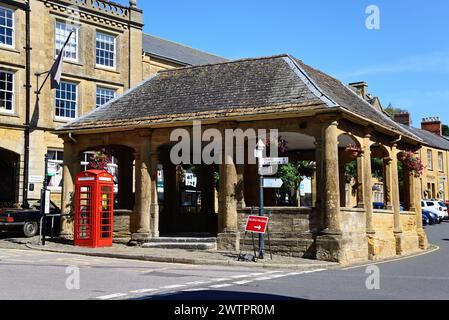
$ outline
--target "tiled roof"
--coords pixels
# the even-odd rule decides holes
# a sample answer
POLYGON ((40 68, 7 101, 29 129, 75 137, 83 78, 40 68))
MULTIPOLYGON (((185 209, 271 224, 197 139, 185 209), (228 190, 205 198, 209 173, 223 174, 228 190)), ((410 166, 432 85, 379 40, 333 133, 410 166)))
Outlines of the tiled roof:
POLYGON ((84 116, 58 129, 64 131, 91 128, 126 126, 143 126, 155 123, 168 123, 178 120, 189 120, 216 117, 226 117, 232 115, 290 112, 298 112, 306 108, 323 109, 342 107, 357 115, 371 120, 397 132, 419 140, 411 133, 374 108, 338 80, 310 67, 288 55, 239 60, 230 62, 174 69, 160 72, 120 97, 84 116))
POLYGON ((151 55, 176 62, 182 65, 199 65, 224 62, 229 60, 209 53, 207 53, 196 49, 180 44, 147 34, 143 34, 143 51, 151 55))
POLYGON ((421 129, 413 127, 409 127, 405 125, 401 125, 405 128, 410 131, 414 134, 422 139, 425 145, 435 148, 445 150, 449 150, 449 140, 443 137, 437 135, 431 132, 421 129))

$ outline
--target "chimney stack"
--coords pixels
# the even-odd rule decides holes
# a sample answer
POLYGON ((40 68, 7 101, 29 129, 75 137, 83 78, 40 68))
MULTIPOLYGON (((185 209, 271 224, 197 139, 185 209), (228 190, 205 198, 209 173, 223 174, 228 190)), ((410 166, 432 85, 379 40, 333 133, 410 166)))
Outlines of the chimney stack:
POLYGON ((394 115, 394 121, 396 122, 410 127, 411 125, 410 113, 408 112, 401 112, 394 115))
POLYGON ((433 133, 437 135, 442 136, 442 125, 441 121, 439 117, 428 117, 422 119, 421 127, 422 129, 433 133))
POLYGON ((361 95, 365 100, 365 98, 368 94, 368 83, 363 81, 361 82, 359 82, 349 83, 350 86, 356 89, 359 95, 361 95))

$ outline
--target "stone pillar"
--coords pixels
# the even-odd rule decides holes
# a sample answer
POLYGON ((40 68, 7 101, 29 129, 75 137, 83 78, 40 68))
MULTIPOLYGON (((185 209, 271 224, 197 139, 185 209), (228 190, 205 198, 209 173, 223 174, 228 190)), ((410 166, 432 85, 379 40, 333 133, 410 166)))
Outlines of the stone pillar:
POLYGON ((345 263, 347 259, 345 244, 342 234, 341 227, 340 196, 339 181, 338 146, 338 136, 337 121, 333 121, 327 118, 324 118, 322 137, 323 147, 322 162, 323 166, 322 170, 323 174, 322 180, 325 184, 317 187, 323 189, 323 211, 325 218, 325 228, 316 239, 316 256, 318 260, 334 261, 338 262, 345 263))
POLYGON ((334 121, 324 129, 324 137, 323 141, 324 145, 324 156, 323 160, 324 178, 325 185, 324 186, 324 194, 325 198, 324 205, 324 209, 326 213, 326 233, 331 234, 341 234, 340 201, 340 187, 339 172, 338 149, 338 140, 337 127, 338 123, 334 121))
POLYGON ((373 225, 373 194, 372 185, 373 187, 372 179, 371 156, 371 135, 366 133, 364 137, 363 148, 364 152, 363 155, 363 172, 364 176, 362 181, 363 189, 364 206, 366 214, 366 231, 368 236, 372 235, 375 233, 373 225))
POLYGON ((141 139, 140 151, 135 154, 135 170, 136 174, 135 181, 136 185, 135 190, 135 203, 133 215, 135 220, 137 223, 136 230, 133 230, 132 237, 132 241, 143 242, 151 237, 150 222, 151 192, 151 177, 150 173, 151 165, 151 152, 150 145, 151 137, 143 135, 141 139))
MULTIPOLYGON (((240 244, 240 236, 238 228, 237 201, 236 196, 237 174, 236 168, 232 154, 226 154, 224 147, 225 143, 223 143, 223 150, 221 160, 223 162, 219 164, 220 179, 219 194, 219 220, 217 240, 217 248, 221 250, 229 250, 238 251, 240 244)), ((226 124, 223 128, 226 128, 226 124)))
POLYGON ((320 229, 316 231, 323 231, 326 227, 325 222, 326 224, 325 212, 323 209, 324 202, 324 198, 323 173, 323 158, 322 154, 323 152, 322 141, 322 137, 317 137, 315 143, 315 155, 316 167, 315 176, 316 174, 315 185, 316 198, 315 204, 317 215, 317 228, 320 229))
POLYGON ((80 166, 77 148, 73 142, 69 140, 64 142, 63 167, 63 176, 62 199, 62 203, 61 210, 62 214, 69 214, 71 217, 61 217, 61 236, 69 238, 73 235, 74 202, 75 186, 75 175, 78 173, 80 166))
POLYGON ((384 200, 386 207, 387 210, 393 210, 393 205, 392 201, 393 197, 392 192, 392 166, 393 160, 391 157, 387 157, 385 158, 384 159, 384 200))
POLYGON ((364 184, 364 158, 364 156, 357 157, 357 174, 356 178, 357 188, 356 193, 357 191, 357 207, 360 208, 365 208, 364 192, 363 188, 364 184))
POLYGON ((151 166, 150 170, 151 182, 151 200, 150 211, 151 231, 152 237, 159 237, 159 215, 158 192, 157 188, 158 172, 158 164, 159 154, 157 148, 153 148, 151 155, 151 166))
POLYGON ((400 210, 400 198, 399 179, 397 161, 397 155, 398 153, 396 144, 391 147, 391 157, 393 160, 391 166, 391 187, 392 201, 394 220, 394 226, 393 230, 396 241, 396 254, 401 255, 402 253, 402 242, 403 238, 401 221, 400 210))
POLYGON ((415 177, 415 181, 414 185, 415 187, 416 207, 416 213, 417 231, 419 242, 419 248, 424 250, 428 248, 428 243, 427 236, 423 228, 422 219, 422 208, 420 198, 421 200, 422 190, 421 179, 417 177, 415 177))

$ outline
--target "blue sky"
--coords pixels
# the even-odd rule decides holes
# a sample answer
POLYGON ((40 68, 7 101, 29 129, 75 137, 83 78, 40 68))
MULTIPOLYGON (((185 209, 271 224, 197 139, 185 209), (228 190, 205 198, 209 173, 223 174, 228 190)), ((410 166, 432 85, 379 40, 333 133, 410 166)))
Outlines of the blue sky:
MULTIPOLYGON (((445 124, 449 122, 449 0, 410 1, 400 0, 339 0, 317 0, 313 1, 297 0, 174 0, 168 1, 138 0, 138 6, 144 10, 145 32, 178 42, 231 59, 289 53, 309 64, 345 82, 368 81, 370 92, 380 97, 382 103, 385 107, 391 102, 394 106, 407 109, 412 113, 413 124, 418 127, 423 116, 440 116, 445 124), (372 4, 380 8, 380 30, 369 30, 365 27, 366 7, 372 4)), ((129 1, 121 0, 123 4, 129 1)))

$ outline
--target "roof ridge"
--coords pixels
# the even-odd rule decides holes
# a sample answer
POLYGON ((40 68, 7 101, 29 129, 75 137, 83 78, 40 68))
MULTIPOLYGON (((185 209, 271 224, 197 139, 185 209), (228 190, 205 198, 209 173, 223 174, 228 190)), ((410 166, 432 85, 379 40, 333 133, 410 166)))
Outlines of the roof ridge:
POLYGON ((168 73, 181 70, 199 68, 209 66, 220 65, 237 63, 249 61, 254 61, 271 59, 285 57, 289 55, 287 54, 277 54, 279 55, 266 56, 251 58, 243 58, 239 59, 220 62, 204 64, 200 65, 191 65, 183 67, 158 71, 158 73, 168 73))
POLYGON ((218 58, 225 59, 227 60, 227 58, 211 53, 202 49, 195 48, 175 41, 170 40, 157 36, 147 33, 143 33, 144 36, 148 36, 172 43, 189 49, 202 52, 204 53, 218 58))

